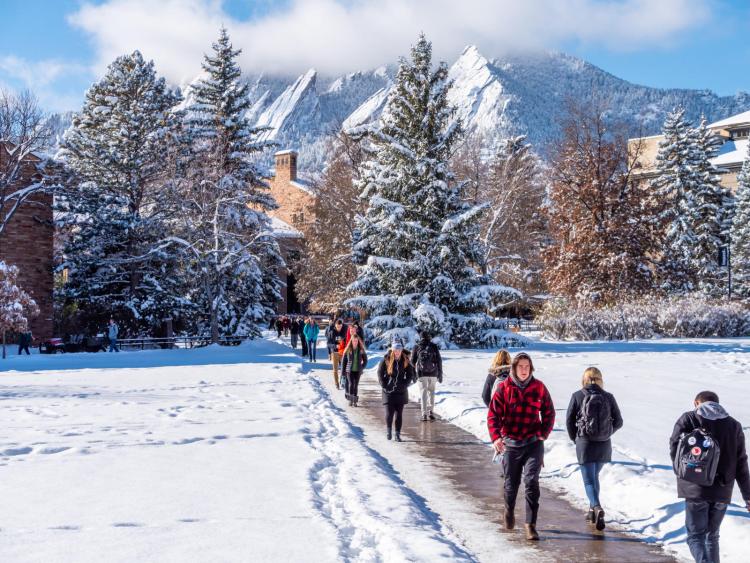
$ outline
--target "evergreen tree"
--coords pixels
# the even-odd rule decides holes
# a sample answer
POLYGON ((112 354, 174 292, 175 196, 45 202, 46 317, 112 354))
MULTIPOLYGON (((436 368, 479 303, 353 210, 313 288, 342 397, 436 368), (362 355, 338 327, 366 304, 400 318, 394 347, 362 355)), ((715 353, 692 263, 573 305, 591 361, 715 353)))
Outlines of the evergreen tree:
POLYGON ((362 197, 369 202, 366 214, 358 218, 353 257, 359 266, 357 279, 349 288, 356 295, 348 303, 361 307, 371 315, 366 327, 376 345, 386 345, 396 334, 411 344, 415 338, 415 330, 428 330, 444 345, 490 345, 499 333, 485 312, 495 301, 518 297, 518 291, 494 284, 488 276, 480 274, 484 253, 479 238, 479 216, 485 208, 467 204, 463 197, 463 186, 454 182, 447 164, 461 128, 447 99, 450 84, 444 62, 432 70, 432 47, 423 35, 411 51, 411 60, 401 60, 395 84, 377 130, 372 137, 373 157, 365 163, 361 183, 362 197))
POLYGON ((657 175, 651 183, 653 199, 661 204, 661 210, 656 219, 659 228, 663 234, 663 241, 661 255, 658 265, 658 274, 662 288, 669 293, 680 293, 693 290, 697 287, 696 260, 696 253, 698 246, 698 237, 695 231, 695 212, 697 208, 696 195, 698 191, 699 180, 696 168, 696 135, 684 116, 685 112, 683 108, 677 108, 668 114, 663 127, 664 139, 660 142, 656 159, 657 175))
POLYGON ((733 290, 745 303, 750 303, 750 146, 738 178, 738 184, 736 194, 734 213, 731 226, 731 257, 733 290))
POLYGON ((185 142, 188 148, 182 159, 184 176, 175 194, 180 209, 178 235, 170 239, 182 247, 185 271, 194 288, 191 297, 199 311, 206 311, 199 321, 215 342, 221 334, 259 334, 261 322, 274 312, 274 304, 280 299, 278 269, 283 263, 278 246, 271 233, 270 221, 266 212, 277 207, 254 161, 265 145, 257 141, 259 130, 252 127, 245 116, 250 104, 247 84, 241 81, 241 72, 235 60, 241 51, 233 49, 227 31, 222 28, 218 42, 213 44, 213 54, 205 56, 203 68, 207 76, 193 85, 185 125, 185 142))
POLYGON ((152 61, 146 62, 139 51, 130 54, 118 57, 108 68, 104 77, 88 90, 83 108, 65 134, 60 154, 78 177, 76 184, 58 199, 62 230, 66 233, 64 268, 69 269, 68 281, 63 290, 64 296, 86 310, 89 321, 96 326, 113 314, 121 324, 133 330, 146 330, 158 326, 165 316, 174 316, 183 303, 180 289, 173 274, 175 264, 162 240, 174 213, 167 203, 165 186, 170 180, 167 173, 168 152, 179 121, 173 110, 181 97, 169 90, 163 78, 158 78, 152 61))

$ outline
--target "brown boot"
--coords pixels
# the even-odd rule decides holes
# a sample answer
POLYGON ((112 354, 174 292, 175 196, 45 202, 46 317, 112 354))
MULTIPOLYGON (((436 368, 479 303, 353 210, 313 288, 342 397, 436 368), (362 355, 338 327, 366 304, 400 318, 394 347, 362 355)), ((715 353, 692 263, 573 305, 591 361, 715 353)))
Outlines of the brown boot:
POLYGON ((515 526, 515 521, 514 512, 506 506, 504 512, 504 525, 506 530, 513 530, 515 526))
POLYGON ((537 541, 540 539, 538 534, 536 528, 535 524, 525 524, 526 539, 532 541, 537 541))

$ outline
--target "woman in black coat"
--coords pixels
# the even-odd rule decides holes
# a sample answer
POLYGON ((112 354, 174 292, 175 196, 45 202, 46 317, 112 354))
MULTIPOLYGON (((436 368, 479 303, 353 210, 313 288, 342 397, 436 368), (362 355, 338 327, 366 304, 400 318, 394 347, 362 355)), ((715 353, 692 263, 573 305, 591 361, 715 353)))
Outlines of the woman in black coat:
POLYGON ((569 436, 576 444, 576 453, 590 506, 587 517, 591 522, 595 523, 598 530, 605 529, 604 512, 600 505, 599 496, 600 491, 599 474, 604 464, 611 462, 612 450, 610 435, 623 426, 623 420, 617 403, 613 395, 603 390, 603 378, 599 368, 590 367, 585 370, 582 380, 582 389, 572 395, 567 412, 566 425, 569 436), (592 426, 585 427, 586 422, 583 411, 587 402, 590 402, 590 421, 599 418, 594 416, 595 411, 601 412, 606 428, 598 430, 599 434, 591 437, 592 426))
POLYGON ((503 349, 496 353, 484 384, 482 394, 483 401, 488 408, 497 385, 503 381, 509 376, 511 367, 511 356, 507 350, 503 349))
POLYGON ((345 395, 349 402, 349 406, 357 407, 358 399, 358 386, 360 378, 366 367, 367 363, 367 356, 364 344, 355 331, 344 350, 342 356, 342 366, 341 368, 345 383, 345 395))
POLYGON ((387 439, 392 439, 392 427, 395 417, 395 439, 398 443, 402 441, 400 436, 404 406, 409 403, 408 387, 416 381, 415 371, 409 357, 409 353, 403 349, 403 345, 400 340, 394 339, 391 348, 380 362, 378 369, 378 379, 382 389, 383 403, 386 407, 387 439))

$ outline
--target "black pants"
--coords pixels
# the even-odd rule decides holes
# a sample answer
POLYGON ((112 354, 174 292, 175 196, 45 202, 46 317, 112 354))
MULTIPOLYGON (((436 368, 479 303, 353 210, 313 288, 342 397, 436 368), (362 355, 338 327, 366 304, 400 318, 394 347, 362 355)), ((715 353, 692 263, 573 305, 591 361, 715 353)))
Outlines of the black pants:
POLYGON ((522 447, 507 447, 503 457, 503 468, 505 477, 504 486, 504 499, 506 507, 512 512, 515 508, 516 500, 522 477, 525 485, 526 517, 526 524, 536 524, 540 496, 539 477, 543 462, 544 450, 544 443, 540 440, 522 447))
POLYGON ((686 500, 686 518, 687 544, 696 563, 720 563, 719 538, 719 529, 728 507, 727 503, 718 503, 699 500, 686 500))
POLYGON ((22 344, 24 345, 19 345, 18 354, 20 355, 25 349, 25 351, 27 355, 30 355, 29 346, 28 344, 22 344))
POLYGON ((402 421, 404 406, 406 406, 402 404, 398 405, 386 404, 386 417, 387 427, 390 431, 393 425, 394 417, 395 415, 395 430, 397 434, 400 433, 402 426, 402 421))
POLYGON ((300 333, 300 339, 302 351, 302 355, 305 356, 308 354, 307 343, 306 339, 304 335, 305 334, 300 333))
POLYGON ((346 395, 348 399, 353 400, 358 399, 358 385, 360 380, 361 372, 350 372, 346 378, 346 395))

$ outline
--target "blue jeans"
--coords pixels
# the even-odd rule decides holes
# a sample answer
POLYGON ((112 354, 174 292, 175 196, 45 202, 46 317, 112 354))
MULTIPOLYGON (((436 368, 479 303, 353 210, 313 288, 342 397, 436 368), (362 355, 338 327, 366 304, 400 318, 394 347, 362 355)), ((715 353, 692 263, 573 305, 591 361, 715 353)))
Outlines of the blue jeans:
POLYGON ((599 474, 605 463, 599 462, 588 462, 580 465, 581 472, 585 489, 590 505, 590 507, 601 506, 599 498, 600 489, 599 474))
POLYGON ((109 347, 109 352, 119 352, 119 349, 117 345, 117 338, 110 338, 109 347))
POLYGON ((720 563, 719 538, 719 530, 728 506, 726 503, 718 503, 699 500, 686 500, 686 516, 687 544, 696 563, 720 563))

